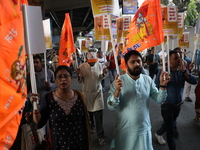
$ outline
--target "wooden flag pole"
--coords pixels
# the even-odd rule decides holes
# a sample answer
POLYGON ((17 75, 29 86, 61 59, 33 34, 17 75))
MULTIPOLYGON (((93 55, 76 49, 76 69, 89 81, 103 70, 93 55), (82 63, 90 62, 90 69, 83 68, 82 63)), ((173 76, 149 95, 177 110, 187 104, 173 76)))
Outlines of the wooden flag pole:
POLYGON ((168 62, 167 60, 168 68, 168 72, 170 75, 170 63, 169 50, 169 36, 167 34, 167 54, 168 58, 167 56, 168 62))
POLYGON ((197 48, 198 38, 199 40, 199 34, 194 35, 196 36, 196 40, 194 42, 194 47, 192 59, 192 62, 194 62, 195 53, 197 48))
POLYGON ((45 71, 44 69, 45 73, 45 80, 47 83, 47 69, 46 56, 46 51, 44 54, 44 67, 45 71))
POLYGON ((163 65, 162 63, 163 67, 163 71, 166 71, 165 65, 165 61, 164 48, 165 50, 164 41, 161 45, 162 49, 162 61, 163 65))
POLYGON ((175 40, 173 38, 172 40, 172 51, 174 48, 174 44, 175 40))
POLYGON ((76 52, 75 50, 75 56, 76 68, 78 68, 78 64, 76 52))
POLYGON ((115 61, 117 74, 119 74, 120 75, 118 63, 117 58, 115 51, 115 47, 113 39, 112 26, 111 27, 112 18, 111 20, 112 15, 110 13, 108 16, 109 27, 111 40, 113 53, 114 55, 114 59, 115 61))

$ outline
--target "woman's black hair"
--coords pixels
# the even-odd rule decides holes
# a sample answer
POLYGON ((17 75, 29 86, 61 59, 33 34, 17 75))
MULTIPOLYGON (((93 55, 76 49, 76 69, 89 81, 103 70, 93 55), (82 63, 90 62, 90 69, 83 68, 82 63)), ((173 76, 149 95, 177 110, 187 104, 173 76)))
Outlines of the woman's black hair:
POLYGON ((54 73, 55 78, 58 72, 59 71, 63 69, 67 70, 67 71, 70 75, 71 77, 72 75, 72 71, 70 67, 63 65, 61 65, 57 67, 54 73))
POLYGON ((128 61, 132 55, 135 55, 140 57, 142 61, 142 56, 138 51, 134 50, 131 51, 127 52, 124 57, 125 61, 125 63, 126 65, 128 61))

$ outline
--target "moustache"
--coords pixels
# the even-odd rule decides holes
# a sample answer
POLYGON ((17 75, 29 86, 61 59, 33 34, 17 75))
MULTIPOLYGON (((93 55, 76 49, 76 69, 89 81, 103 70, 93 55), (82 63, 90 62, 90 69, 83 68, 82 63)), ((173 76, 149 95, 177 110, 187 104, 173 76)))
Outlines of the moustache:
POLYGON ((138 69, 142 69, 139 67, 135 67, 134 70, 138 69))

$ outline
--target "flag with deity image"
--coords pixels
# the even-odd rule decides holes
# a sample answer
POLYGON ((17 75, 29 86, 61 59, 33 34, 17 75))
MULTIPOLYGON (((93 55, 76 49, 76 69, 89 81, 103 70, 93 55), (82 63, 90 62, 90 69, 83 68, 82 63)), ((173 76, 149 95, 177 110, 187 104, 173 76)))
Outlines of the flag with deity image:
POLYGON ((124 70, 126 70, 126 67, 123 56, 129 51, 133 50, 142 51, 147 48, 159 45, 164 41, 164 36, 162 19, 161 10, 160 0, 145 0, 141 6, 136 13, 131 23, 124 43, 124 47, 122 53, 121 65, 119 66, 124 70))
POLYGON ((0 80, 0 136, 0 149, 4 150, 10 149, 15 140, 18 130, 22 115, 22 111, 21 111, 24 106, 25 101, 27 96, 26 81, 26 65, 24 45, 23 22, 22 8, 22 4, 28 4, 26 0, 2 0, 0 3, 0 8, 1 12, 0 17, 0 32, 1 30, 0 38, 1 42, 0 43, 0 65, 1 63, 0 71, 1 75, 0 80))

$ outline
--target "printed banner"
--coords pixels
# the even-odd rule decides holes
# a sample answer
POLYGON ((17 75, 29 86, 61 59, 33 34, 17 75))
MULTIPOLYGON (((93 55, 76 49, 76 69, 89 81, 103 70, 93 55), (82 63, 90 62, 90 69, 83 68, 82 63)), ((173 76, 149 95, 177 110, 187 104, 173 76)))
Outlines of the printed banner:
POLYGON ((178 13, 178 38, 181 38, 183 33, 184 23, 184 13, 178 13))
POLYGON ((104 16, 99 16, 94 18, 94 22, 95 36, 95 40, 98 41, 107 40, 105 41, 111 40, 110 35, 109 22, 108 15, 102 15, 104 16))
POLYGON ((189 48, 190 34, 190 32, 183 32, 183 36, 178 40, 178 47, 185 48, 183 49, 189 48))
POLYGON ((69 13, 66 13, 65 16, 65 20, 63 25, 62 30, 60 41, 59 58, 58 66, 59 65, 63 65, 70 66, 70 65, 72 62, 72 57, 71 59, 72 54, 75 50, 73 34, 70 18, 69 13))
POLYGON ((44 36, 45 38, 46 49, 52 49, 52 39, 50 25, 50 19, 46 19, 44 20, 43 21, 44 36))
POLYGON ((122 14, 135 14, 137 12, 138 2, 137 0, 123 0, 122 3, 122 14))
POLYGON ((1 30, 0 38, 1 42, 0 43, 0 65, 1 63, 0 72, 1 75, 0 80, 0 138, 0 149, 4 150, 8 150, 12 145, 15 140, 21 118, 21 115, 19 115, 19 112, 24 105, 25 99, 27 95, 26 82, 26 64, 25 60, 24 39, 23 29, 22 8, 22 3, 28 4, 26 0, 10 0, 8 1, 0 1, 0 8, 1 12, 0 17, 0 32, 1 30))
POLYGON ((80 44, 81 42, 80 46, 81 52, 88 52, 89 50, 89 41, 87 40, 82 40, 84 39, 80 40, 80 44))
POLYGON ((177 36, 178 34, 178 11, 176 6, 166 6, 168 7, 163 7, 162 10, 162 18, 163 26, 164 34, 167 35, 177 36))
POLYGON ((118 18, 116 21, 117 35, 117 43, 124 43, 126 35, 128 34, 128 30, 131 22, 131 16, 123 16, 125 17, 118 18))
POLYGON ((106 15, 111 14, 116 16, 120 16, 119 5, 119 1, 117 0, 91 0, 91 2, 93 14, 94 17, 102 15, 106 15))
POLYGON ((194 44, 197 44, 199 36, 199 34, 194 34, 194 44))
MULTIPOLYGON (((133 50, 142 51, 147 48, 161 44, 164 40, 164 35, 162 25, 161 8, 160 4, 160 0, 145 0, 141 6, 138 10, 132 21, 128 31, 129 33, 127 34, 122 55, 123 56, 129 51, 133 50)), ((121 68, 125 70, 126 69, 124 61, 124 59, 122 59, 121 68)))
POLYGON ((44 32, 42 20, 42 16, 41 7, 37 6, 25 6, 23 7, 24 11, 24 16, 25 28, 25 32, 27 40, 27 45, 28 49, 27 50, 27 54, 34 54, 45 53, 46 51, 44 35, 44 32))

